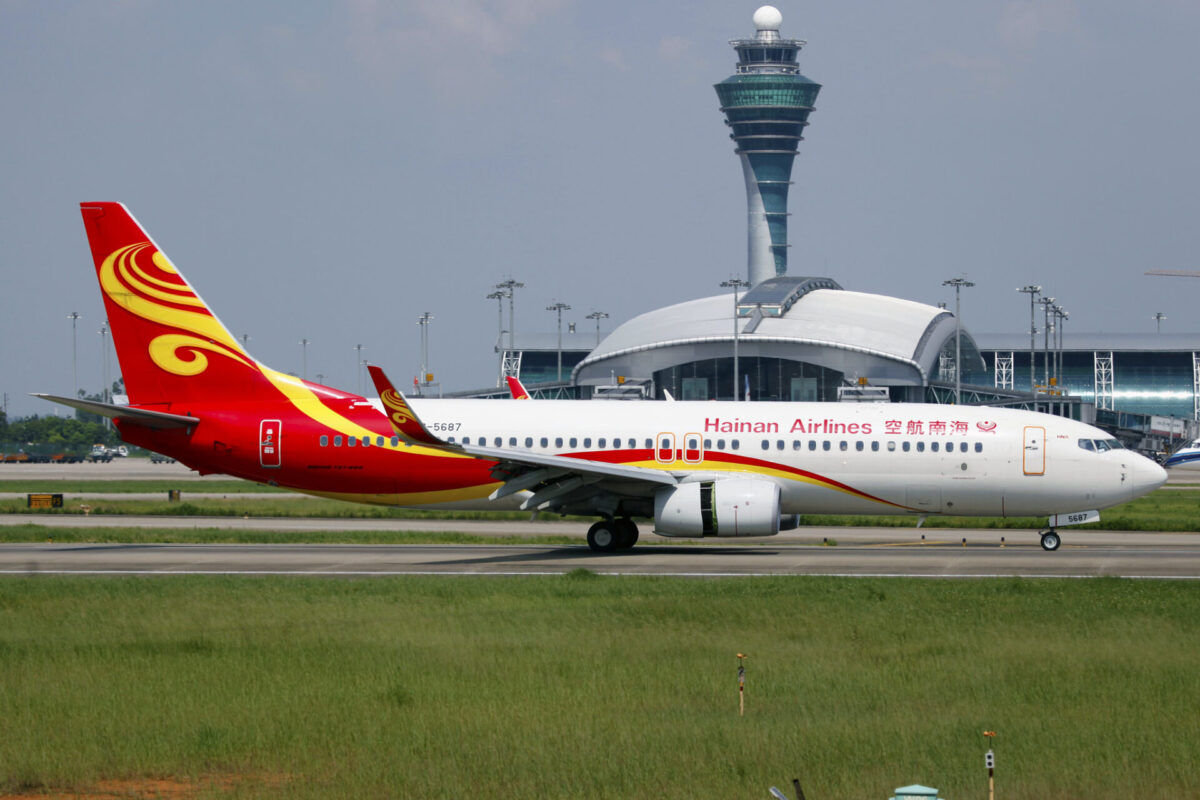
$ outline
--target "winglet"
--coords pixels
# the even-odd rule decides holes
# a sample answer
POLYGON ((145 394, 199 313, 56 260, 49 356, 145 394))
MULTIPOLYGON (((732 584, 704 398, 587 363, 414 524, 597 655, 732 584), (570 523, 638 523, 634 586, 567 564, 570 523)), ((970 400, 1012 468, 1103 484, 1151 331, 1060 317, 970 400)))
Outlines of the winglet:
POLYGON ((383 404, 392 428, 401 439, 416 444, 444 447, 446 443, 431 434, 416 415, 401 392, 396 390, 381 368, 368 364, 368 369, 383 404))
POLYGON ((513 376, 507 376, 506 379, 511 393, 512 399, 522 400, 526 400, 530 399, 530 395, 518 378, 513 376))

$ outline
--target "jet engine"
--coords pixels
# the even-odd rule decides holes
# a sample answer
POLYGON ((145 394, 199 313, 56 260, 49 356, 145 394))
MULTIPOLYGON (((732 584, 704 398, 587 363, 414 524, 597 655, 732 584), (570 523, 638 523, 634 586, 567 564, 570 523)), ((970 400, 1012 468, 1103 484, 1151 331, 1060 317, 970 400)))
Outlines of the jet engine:
POLYGON ((730 478, 721 480, 685 483, 660 489, 655 495, 655 533, 668 537, 755 536, 776 535, 780 529, 780 487, 774 482, 756 479, 730 478))

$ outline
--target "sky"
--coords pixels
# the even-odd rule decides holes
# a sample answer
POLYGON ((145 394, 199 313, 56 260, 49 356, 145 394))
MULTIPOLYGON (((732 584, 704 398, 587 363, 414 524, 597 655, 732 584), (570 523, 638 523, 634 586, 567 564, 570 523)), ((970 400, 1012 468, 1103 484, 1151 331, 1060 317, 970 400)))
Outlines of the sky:
MULTIPOLYGON (((180 3, 163 0, 0 0, 0 386, 12 417, 55 412, 29 392, 72 393, 74 352, 79 388, 96 392, 102 384, 103 309, 78 208, 80 201, 123 201, 235 336, 247 335, 250 353, 278 370, 322 376, 327 384, 357 390, 356 343, 402 385, 420 370, 420 314, 429 311, 429 368, 447 391, 495 385, 497 305, 485 296, 509 276, 527 285, 516 294, 516 330, 554 332, 553 302, 571 304, 563 319, 593 331, 587 313, 606 311, 605 329, 656 307, 718 293, 720 281, 746 273, 746 200, 741 170, 711 86, 733 73, 736 57, 727 40, 752 36, 755 1, 357 0, 180 3)), ((846 288, 953 306, 950 277, 974 281, 962 295, 963 326, 974 332, 1027 332, 1029 299, 1014 288, 1039 283, 1071 313, 1066 332, 1153 332, 1155 312, 1166 313, 1163 332, 1196 333, 1200 279, 1146 277, 1146 269, 1199 270, 1200 72, 1195 63, 1200 7, 1196 0, 906 0, 841 0, 835 3, 780 2, 782 36, 808 40, 799 57, 803 73, 823 86, 792 173, 789 274, 830 276, 846 288)))

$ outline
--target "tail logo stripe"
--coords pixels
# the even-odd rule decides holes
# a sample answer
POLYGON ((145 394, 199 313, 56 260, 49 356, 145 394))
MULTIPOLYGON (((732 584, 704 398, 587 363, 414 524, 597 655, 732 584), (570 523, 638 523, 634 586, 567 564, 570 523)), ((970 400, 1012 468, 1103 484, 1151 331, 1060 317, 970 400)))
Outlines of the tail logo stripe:
POLYGON ((208 359, 200 351, 205 350, 234 360, 254 369, 253 361, 247 357, 238 344, 211 314, 186 282, 175 283, 150 275, 137 258, 148 250, 153 250, 150 261, 164 276, 178 276, 172 264, 147 241, 116 249, 103 261, 100 271, 100 282, 106 297, 114 303, 141 318, 191 334, 164 334, 153 339, 148 346, 149 355, 156 365, 174 375, 193 376, 203 373, 208 368, 208 359), (170 292, 159 289, 154 285, 174 287, 170 292), (180 349, 186 350, 187 358, 178 355, 180 349), (198 310, 189 310, 178 306, 192 306, 198 310))

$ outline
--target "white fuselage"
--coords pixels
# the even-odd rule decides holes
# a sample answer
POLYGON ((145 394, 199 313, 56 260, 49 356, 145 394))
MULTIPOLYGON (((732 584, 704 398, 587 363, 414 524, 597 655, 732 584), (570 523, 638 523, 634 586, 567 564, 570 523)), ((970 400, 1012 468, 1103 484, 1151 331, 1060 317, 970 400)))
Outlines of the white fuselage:
POLYGON ((670 471, 691 482, 744 476, 774 481, 781 487, 780 512, 786 514, 941 514, 995 516, 1061 514, 1116 505, 1151 491, 1165 481, 1165 472, 1151 460, 1126 449, 1085 448, 1080 442, 1116 442, 1102 430, 1075 421, 1039 413, 1000 408, 922 404, 744 403, 737 402, 493 401, 411 399, 413 408, 434 434, 459 443, 602 460, 670 471))

